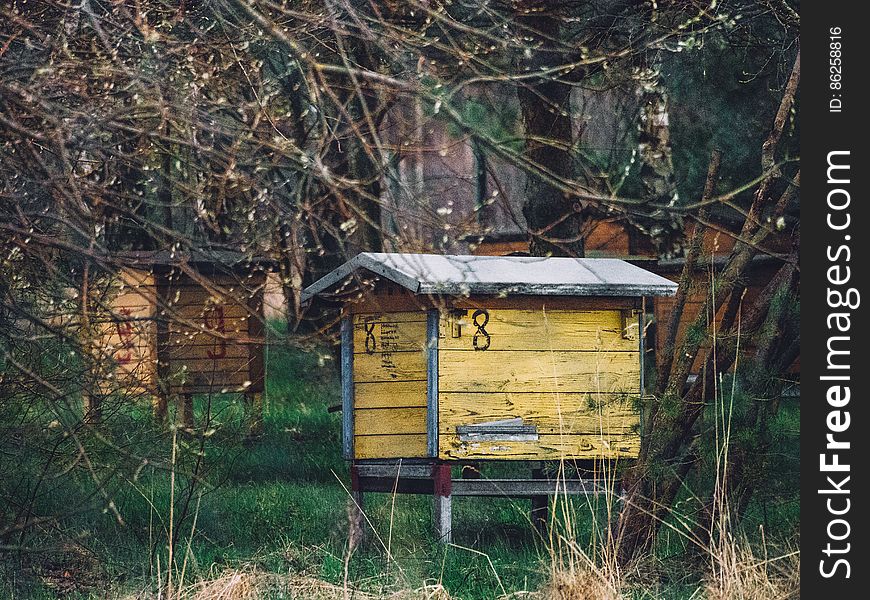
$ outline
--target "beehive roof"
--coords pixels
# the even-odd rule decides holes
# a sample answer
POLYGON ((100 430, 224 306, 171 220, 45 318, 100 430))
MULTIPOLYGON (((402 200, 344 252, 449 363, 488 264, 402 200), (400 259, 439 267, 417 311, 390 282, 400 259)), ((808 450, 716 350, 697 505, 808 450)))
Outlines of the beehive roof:
POLYGON ((327 292, 343 283, 356 271, 365 270, 389 280, 417 294, 433 294, 459 296, 478 295, 504 295, 615 296, 626 297, 675 295, 677 285, 672 281, 619 259, 595 259, 551 257, 483 256, 388 253, 361 253, 302 291, 302 302, 327 292))

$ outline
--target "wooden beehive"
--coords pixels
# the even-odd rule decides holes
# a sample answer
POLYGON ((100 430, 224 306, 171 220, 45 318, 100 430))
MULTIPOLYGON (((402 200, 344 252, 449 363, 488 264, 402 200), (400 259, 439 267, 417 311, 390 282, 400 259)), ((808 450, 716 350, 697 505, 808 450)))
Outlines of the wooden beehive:
POLYGON ((343 432, 344 455, 347 459, 530 460, 635 457, 640 445, 638 398, 643 384, 641 313, 644 297, 675 294, 675 283, 620 260, 362 253, 303 291, 303 300, 318 296, 343 303, 342 336, 343 432))
POLYGON ((156 324, 157 290, 154 273, 144 270, 122 269, 108 287, 107 296, 102 303, 105 309, 100 325, 97 345, 104 359, 102 363, 104 371, 101 386, 103 393, 121 393, 129 395, 147 394, 153 396, 157 394, 157 369, 156 324))
POLYGON ((175 257, 164 252, 135 254, 128 256, 109 297, 109 316, 102 328, 101 344, 113 360, 115 386, 145 392, 161 398, 164 403, 166 396, 229 392, 259 393, 264 390, 264 354, 263 295, 266 279, 265 261, 243 260, 240 256, 224 252, 175 257))

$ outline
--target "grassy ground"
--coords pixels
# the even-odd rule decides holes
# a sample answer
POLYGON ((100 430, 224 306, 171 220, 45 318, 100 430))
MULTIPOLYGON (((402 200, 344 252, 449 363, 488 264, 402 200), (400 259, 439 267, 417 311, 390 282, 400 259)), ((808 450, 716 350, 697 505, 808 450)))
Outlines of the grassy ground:
MULTIPOLYGON (((256 568, 270 572, 304 575, 340 585, 346 578, 359 588, 379 591, 419 587, 426 583, 442 583, 453 598, 488 599, 523 590, 539 589, 547 580, 551 563, 548 547, 529 524, 527 500, 459 499, 454 501, 455 546, 438 545, 431 534, 431 498, 415 496, 368 495, 365 510, 377 534, 347 561, 347 467, 340 455, 339 414, 326 412, 339 399, 336 372, 327 356, 273 347, 268 358, 268 385, 263 436, 242 442, 246 406, 237 396, 197 397, 198 424, 210 415, 205 435, 176 437, 174 477, 159 465, 173 462, 172 445, 165 435, 149 428, 146 409, 137 415, 119 414, 112 422, 110 436, 123 448, 153 457, 149 463, 130 464, 108 489, 118 514, 109 509, 71 514, 55 528, 27 539, 28 550, 0 555, 0 598, 54 598, 62 592, 72 597, 110 598, 155 588, 165 580, 171 526, 175 541, 173 548, 174 577, 193 582, 227 569, 256 568)), ((766 521, 769 530, 789 530, 799 508, 789 500, 789 482, 775 484, 776 503, 762 515, 757 505, 751 515, 752 526, 766 521)), ((93 493, 94 485, 85 478, 59 483, 40 501, 39 512, 59 511, 71 498, 93 493)), ((689 598, 697 588, 697 577, 675 570, 670 582, 649 581, 649 598, 689 598)), ((594 525, 590 508, 578 502, 572 508, 583 545, 590 537, 594 525)), ((784 478, 796 469, 795 449, 784 448, 784 478)), ((786 411, 784 427, 796 427, 796 410, 786 411)), ((106 505, 95 497, 93 506, 106 505)))

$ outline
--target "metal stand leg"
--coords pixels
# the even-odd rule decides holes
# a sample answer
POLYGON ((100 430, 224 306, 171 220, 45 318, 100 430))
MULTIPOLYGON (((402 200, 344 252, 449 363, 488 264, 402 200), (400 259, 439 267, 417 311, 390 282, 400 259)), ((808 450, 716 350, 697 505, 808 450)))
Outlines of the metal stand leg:
MULTIPOLYGON (((530 516, 532 524, 541 536, 545 537, 549 519, 548 503, 549 497, 545 495, 541 496, 533 496, 531 499, 531 511, 530 516)), ((543 469, 537 467, 532 470, 532 479, 544 479, 545 475, 543 469)))

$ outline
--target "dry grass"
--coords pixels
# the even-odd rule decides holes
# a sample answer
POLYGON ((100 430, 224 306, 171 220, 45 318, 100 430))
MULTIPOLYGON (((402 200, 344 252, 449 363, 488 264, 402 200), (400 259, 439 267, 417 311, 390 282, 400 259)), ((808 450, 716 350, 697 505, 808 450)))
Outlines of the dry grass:
POLYGON ((575 570, 558 569, 553 573, 551 580, 543 590, 542 595, 542 600, 621 600, 623 597, 599 571, 591 568, 575 570))
POLYGON ((184 587, 168 597, 165 591, 154 593, 144 593, 128 597, 124 600, 268 600, 273 598, 287 600, 450 600, 448 593, 440 584, 430 585, 411 590, 364 590, 332 584, 313 577, 265 572, 254 568, 225 570, 212 577, 184 587))
MULTIPOLYGON (((612 524, 616 517, 618 506, 615 501, 619 490, 616 470, 613 464, 603 461, 595 465, 594 478, 607 490, 605 494, 588 496, 588 502, 574 502, 567 495, 557 494, 552 500, 547 538, 545 542, 549 555, 549 580, 541 591, 541 597, 546 600, 623 600, 626 587, 623 570, 617 559, 619 541, 613 534, 612 524), (591 540, 583 531, 583 523, 591 522, 592 531, 591 540)), ((558 477, 569 477, 563 464, 558 477)))
MULTIPOLYGON (((160 593, 139 595, 126 600, 268 600, 272 598, 296 600, 451 600, 443 586, 436 584, 407 590, 383 589, 361 589, 333 584, 308 576, 265 572, 252 567, 221 571, 213 576, 178 590, 171 599, 160 593)), ((797 550, 772 558, 757 558, 747 541, 730 539, 717 545, 715 556, 711 556, 713 569, 705 584, 698 588, 693 598, 709 600, 799 600, 799 578, 800 556, 797 550)), ((519 592, 502 598, 533 598, 543 600, 622 600, 635 597, 656 597, 653 590, 614 579, 606 569, 596 565, 579 548, 572 560, 558 564, 552 562, 549 582, 539 592, 519 592)))
POLYGON ((714 561, 714 567, 705 589, 707 600, 796 600, 800 598, 800 551, 792 551, 773 558, 758 558, 746 541, 732 539, 719 544, 714 561))

